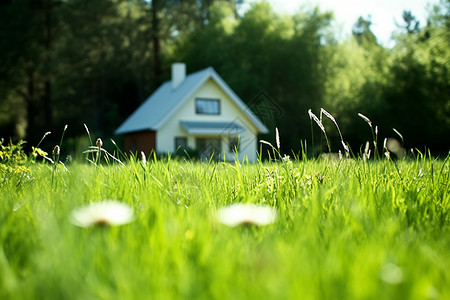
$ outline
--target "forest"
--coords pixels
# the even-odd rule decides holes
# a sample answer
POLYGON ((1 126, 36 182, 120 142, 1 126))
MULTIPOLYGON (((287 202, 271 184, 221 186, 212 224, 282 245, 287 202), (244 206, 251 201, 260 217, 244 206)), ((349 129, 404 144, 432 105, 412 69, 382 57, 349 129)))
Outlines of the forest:
MULTIPOLYGON (((67 124, 66 141, 75 148, 86 135, 86 127, 96 136, 100 136, 106 141, 112 138, 120 144, 121 138, 112 133, 160 84, 170 78, 170 67, 173 62, 186 62, 188 74, 211 65, 218 72, 243 101, 250 105, 262 92, 278 109, 274 115, 259 115, 271 132, 261 138, 272 142, 275 138, 275 127, 279 130, 283 152, 297 153, 305 140, 311 149, 329 151, 325 144, 320 144, 320 128, 312 125, 308 110, 318 115, 322 107, 335 118, 345 140, 356 154, 367 140, 372 140, 370 129, 358 113, 369 117, 381 139, 391 136, 401 140, 405 147, 446 155, 450 147, 450 0, 442 0, 430 9, 426 24, 419 23, 413 11, 404 11, 393 34, 395 43, 391 48, 381 45, 372 31, 370 17, 362 16, 355 21, 352 31, 345 40, 339 39, 337 30, 333 26, 333 14, 318 7, 304 8, 290 15, 280 15, 265 1, 253 3, 243 12, 243 0, 1 0, 0 8, 0 137, 11 141, 26 140, 29 146, 36 145, 47 131, 51 131, 45 142, 54 145, 60 139, 62 130, 67 124), (316 144, 311 145, 312 136, 316 137, 316 144)), ((333 152, 342 150, 339 134, 331 119, 324 119, 333 152)))

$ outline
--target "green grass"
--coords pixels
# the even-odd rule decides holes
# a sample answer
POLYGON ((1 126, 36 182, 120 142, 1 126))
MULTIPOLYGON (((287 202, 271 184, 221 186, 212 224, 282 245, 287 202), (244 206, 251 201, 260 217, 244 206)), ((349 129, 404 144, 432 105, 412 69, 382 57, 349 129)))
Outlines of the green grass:
POLYGON ((27 177, 10 173, 3 175, 0 193, 0 299, 450 299, 450 161, 421 157, 416 160, 386 160, 371 162, 355 159, 345 159, 341 161, 314 160, 245 164, 184 162, 172 160, 153 160, 145 164, 131 160, 122 166, 113 161, 106 165, 74 163, 66 165, 68 172, 60 165, 55 171, 49 163, 31 164, 27 177), (70 223, 70 211, 87 203, 114 198, 133 207, 136 217, 133 223, 116 227, 79 228, 70 223), (279 218, 274 224, 263 227, 244 227, 230 228, 216 221, 217 208, 236 202, 263 204, 277 208, 279 218))

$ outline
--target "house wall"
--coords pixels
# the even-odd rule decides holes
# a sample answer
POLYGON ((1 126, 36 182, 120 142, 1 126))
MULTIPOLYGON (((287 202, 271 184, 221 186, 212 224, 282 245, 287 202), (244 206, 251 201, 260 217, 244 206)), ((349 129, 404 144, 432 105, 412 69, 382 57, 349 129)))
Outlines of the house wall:
MULTIPOLYGON (((196 137, 218 137, 210 135, 209 136, 193 135, 189 136, 185 130, 179 125, 180 121, 201 121, 234 122, 247 129, 240 135, 240 141, 239 160, 241 160, 246 156, 251 162, 257 159, 257 129, 252 123, 212 79, 210 79, 189 99, 184 104, 159 130, 156 138, 157 152, 162 153, 174 152, 175 148, 175 137, 187 137, 188 147, 195 148, 196 142, 196 137), (200 115, 195 113, 195 100, 197 97, 208 98, 217 98, 221 100, 220 104, 221 108, 220 115, 200 115)), ((235 160, 235 154, 227 148, 229 148, 227 133, 225 132, 222 139, 222 147, 221 160, 225 154, 226 160, 235 160)))
POLYGON ((127 153, 140 153, 142 150, 146 155, 148 157, 151 151, 156 148, 156 136, 157 136, 155 131, 141 131, 137 132, 129 133, 125 135, 125 149, 127 153))

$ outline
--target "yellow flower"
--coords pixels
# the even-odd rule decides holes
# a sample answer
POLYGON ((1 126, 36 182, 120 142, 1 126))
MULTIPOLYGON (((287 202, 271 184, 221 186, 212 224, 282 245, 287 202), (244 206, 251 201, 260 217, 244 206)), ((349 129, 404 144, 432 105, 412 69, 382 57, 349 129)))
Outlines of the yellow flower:
POLYGON ((32 171, 30 169, 23 166, 18 166, 17 168, 16 166, 15 173, 19 174, 23 172, 23 173, 32 171))
POLYGON ((0 158, 2 159, 6 159, 4 158, 9 159, 10 157, 10 156, 7 152, 1 151, 0 152, 0 158))
POLYGON ((44 151, 39 148, 32 147, 33 151, 32 153, 34 157, 35 156, 40 155, 40 156, 44 157, 48 155, 48 153, 44 151))

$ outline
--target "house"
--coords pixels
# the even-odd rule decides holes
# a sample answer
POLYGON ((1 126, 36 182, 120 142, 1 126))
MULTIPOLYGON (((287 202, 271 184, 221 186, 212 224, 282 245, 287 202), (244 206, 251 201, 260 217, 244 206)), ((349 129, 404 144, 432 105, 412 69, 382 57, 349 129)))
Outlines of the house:
POLYGON ((182 63, 173 63, 172 68, 172 75, 171 80, 164 83, 127 119, 116 129, 115 134, 125 135, 125 150, 131 152, 144 151, 147 155, 152 149, 161 154, 173 153, 180 149, 195 149, 202 159, 208 159, 212 156, 216 159, 224 159, 235 160, 236 149, 240 160, 247 156, 249 161, 254 161, 257 157, 258 140, 256 135, 268 132, 267 128, 216 72, 211 66, 186 76, 186 65, 182 63))

